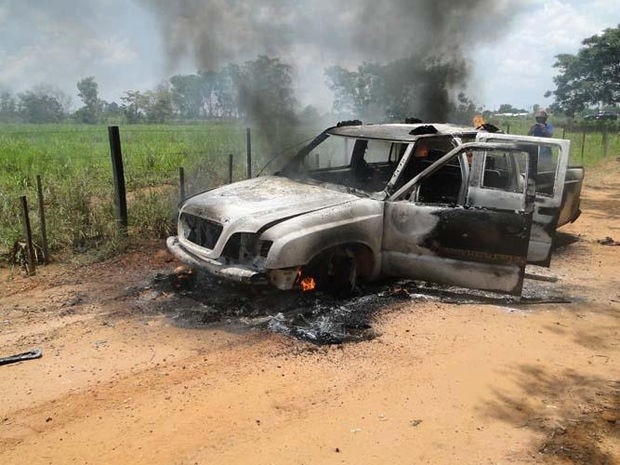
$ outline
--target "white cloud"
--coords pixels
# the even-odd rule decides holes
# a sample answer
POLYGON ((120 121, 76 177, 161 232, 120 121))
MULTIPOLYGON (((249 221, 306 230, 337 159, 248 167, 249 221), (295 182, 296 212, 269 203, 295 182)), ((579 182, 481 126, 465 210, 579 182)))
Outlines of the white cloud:
POLYGON ((0 9, 0 88, 15 93, 32 89, 42 84, 53 85, 78 101, 76 83, 86 76, 94 76, 99 86, 100 96, 109 101, 118 100, 124 90, 136 89, 139 84, 159 82, 162 78, 162 62, 159 35, 151 17, 133 3, 119 0, 95 0, 87 2, 75 2, 67 0, 48 0, 44 7, 36 0, 9 0, 0 9))
POLYGON ((117 66, 127 64, 138 58, 138 53, 127 38, 123 38, 116 36, 104 38, 95 38, 87 40, 83 45, 80 52, 84 59, 91 62, 95 61, 107 66, 117 66))
POLYGON ((552 100, 544 98, 544 93, 555 88, 552 78, 557 73, 553 66, 557 55, 562 53, 575 54, 581 48, 583 39, 599 33, 604 29, 616 27, 620 21, 620 10, 609 1, 538 0, 530 2, 526 10, 513 24, 502 39, 483 47, 473 54, 476 64, 476 89, 478 99, 486 104, 487 108, 493 109, 504 103, 527 108, 535 104, 549 105, 552 100))
MULTIPOLYGON (((95 76, 102 98, 118 101, 125 90, 148 90, 174 72, 195 72, 198 66, 190 57, 181 58, 177 69, 165 69, 166 57, 159 28, 152 11, 145 8, 145 2, 116 0, 90 0, 86 2, 58 0, 3 0, 0 9, 0 88, 19 93, 42 83, 54 85, 75 96, 77 80, 87 76, 95 76)), ((553 89, 554 61, 558 53, 577 53, 583 39, 620 23, 620 9, 611 0, 527 0, 519 2, 520 14, 514 16, 510 23, 494 24, 493 13, 514 11, 514 3, 508 0, 495 0, 490 10, 481 9, 463 18, 479 18, 488 15, 488 21, 480 21, 481 27, 472 37, 469 52, 476 70, 469 92, 476 101, 490 108, 506 103, 523 107, 551 102, 543 97, 545 91, 553 89)), ((313 0, 303 9, 285 10, 278 23, 291 21, 299 25, 292 33, 298 43, 288 50, 297 60, 298 70, 312 70, 299 73, 301 97, 307 103, 317 99, 324 103, 332 96, 324 86, 324 67, 335 62, 343 66, 356 67, 361 56, 353 54, 344 34, 348 22, 359 17, 352 12, 356 2, 344 2, 353 8, 340 12, 337 20, 328 16, 334 5, 331 0, 313 0)), ((255 14, 263 16, 268 9, 258 9, 255 14)))
POLYGON ((7 22, 9 13, 8 8, 6 5, 0 5, 0 26, 5 26, 3 25, 7 22))

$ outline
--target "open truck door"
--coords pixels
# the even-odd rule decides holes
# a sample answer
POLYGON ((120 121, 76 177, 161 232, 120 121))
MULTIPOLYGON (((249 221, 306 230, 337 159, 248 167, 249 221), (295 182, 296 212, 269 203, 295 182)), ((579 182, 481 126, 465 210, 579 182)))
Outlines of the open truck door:
POLYGON ((382 252, 382 265, 384 274, 511 294, 520 295, 522 288, 532 221, 535 185, 529 173, 536 172, 537 154, 512 144, 468 143, 454 149, 429 166, 389 197, 385 204, 382 252), (502 188, 499 181, 484 173, 484 157, 491 155, 518 160, 512 169, 518 170, 516 165, 525 167, 524 177, 514 184, 506 183, 502 188), (485 187, 493 181, 496 187, 485 187), (483 194, 482 189, 490 191, 483 194))
MULTIPOLYGON (((533 137, 508 134, 480 132, 476 138, 480 141, 522 143, 533 147, 538 155, 537 171, 535 176, 536 188, 532 228, 528 250, 528 263, 549 267, 554 236, 561 215, 570 151, 570 141, 561 139, 533 137)), ((522 172, 523 167, 519 167, 522 172)))

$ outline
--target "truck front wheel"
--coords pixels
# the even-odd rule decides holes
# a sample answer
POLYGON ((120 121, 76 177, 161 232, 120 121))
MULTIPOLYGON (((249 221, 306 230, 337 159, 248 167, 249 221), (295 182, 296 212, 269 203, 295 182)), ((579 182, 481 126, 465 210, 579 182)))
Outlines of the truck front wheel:
POLYGON ((313 259, 309 265, 302 270, 302 277, 312 277, 316 284, 315 289, 323 291, 338 297, 345 297, 351 295, 355 289, 360 279, 364 276, 363 269, 368 261, 363 259, 370 254, 364 253, 364 249, 353 246, 336 247, 323 252, 313 259))

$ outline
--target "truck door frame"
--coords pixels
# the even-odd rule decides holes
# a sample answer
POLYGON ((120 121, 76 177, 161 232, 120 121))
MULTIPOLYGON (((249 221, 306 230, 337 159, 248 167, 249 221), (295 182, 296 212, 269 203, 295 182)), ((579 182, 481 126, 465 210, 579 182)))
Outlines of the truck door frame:
POLYGON ((462 145, 452 150, 423 171, 387 199, 384 211, 384 230, 382 246, 382 269, 384 275, 403 276, 411 278, 516 295, 520 295, 523 283, 532 217, 535 186, 528 173, 536 167, 536 156, 529 154, 523 192, 507 193, 523 207, 506 209, 481 205, 465 205, 472 172, 483 165, 479 163, 469 166, 466 155, 467 150, 517 149, 515 145, 480 143, 475 142, 462 145), (454 160, 458 160, 462 175, 456 201, 452 203, 428 203, 417 200, 421 184, 454 160))
MULTIPOLYGON (((539 148, 539 153, 543 146, 555 147, 559 152, 554 175, 553 194, 549 195, 537 189, 534 207, 533 219, 530 243, 528 249, 528 263, 548 267, 550 266, 552 249, 561 209, 570 152, 570 141, 562 139, 546 138, 508 134, 479 132, 475 139, 481 141, 498 142, 505 141, 515 143, 522 143, 534 145, 539 148)), ((539 161, 537 175, 545 168, 539 161)))

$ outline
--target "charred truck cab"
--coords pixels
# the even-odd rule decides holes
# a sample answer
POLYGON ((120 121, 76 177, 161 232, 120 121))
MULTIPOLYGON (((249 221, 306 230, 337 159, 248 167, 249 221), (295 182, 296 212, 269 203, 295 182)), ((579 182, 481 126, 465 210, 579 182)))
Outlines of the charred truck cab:
POLYGON ((403 277, 520 295, 526 262, 549 265, 554 229, 577 218, 583 169, 568 174, 568 141, 482 132, 470 127, 445 124, 389 124, 365 125, 355 122, 326 129, 291 159, 279 173, 230 184, 190 197, 180 205, 177 235, 167 239, 167 247, 177 258, 189 265, 229 280, 248 283, 268 283, 282 290, 321 288, 336 292, 348 292, 360 281, 369 281, 382 277, 403 277), (566 182, 569 177, 572 184, 567 194, 566 182))

